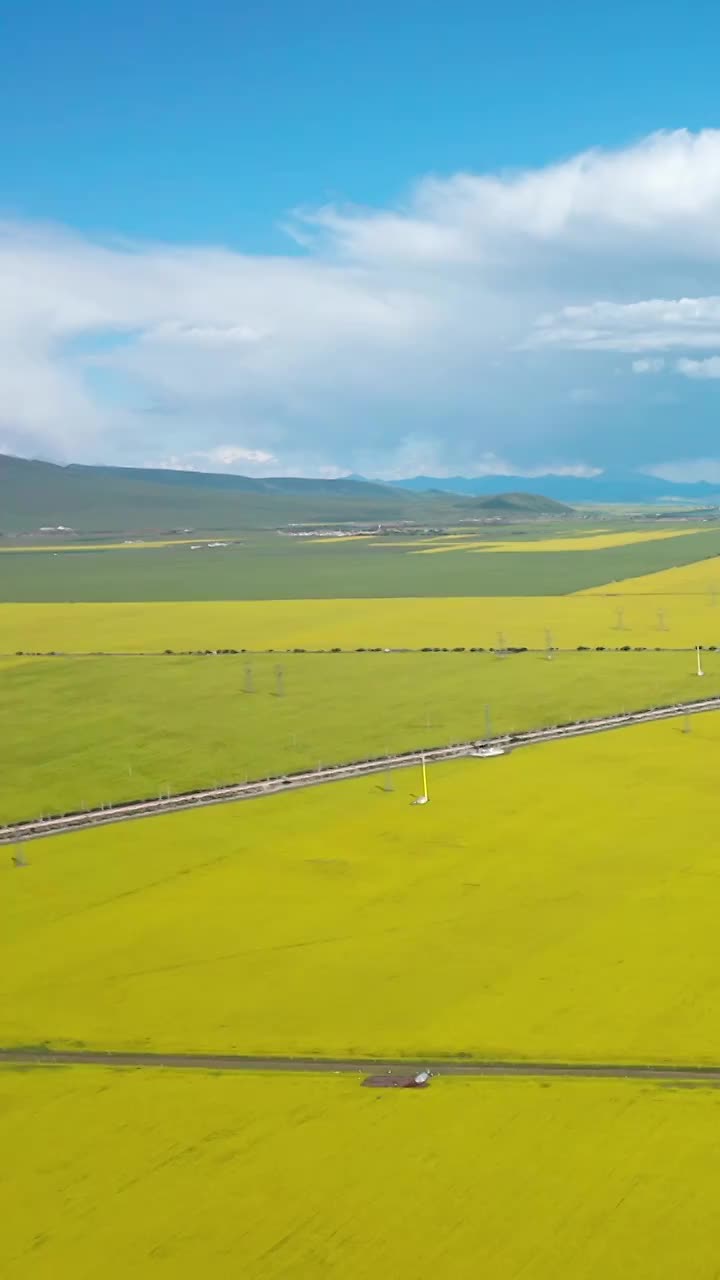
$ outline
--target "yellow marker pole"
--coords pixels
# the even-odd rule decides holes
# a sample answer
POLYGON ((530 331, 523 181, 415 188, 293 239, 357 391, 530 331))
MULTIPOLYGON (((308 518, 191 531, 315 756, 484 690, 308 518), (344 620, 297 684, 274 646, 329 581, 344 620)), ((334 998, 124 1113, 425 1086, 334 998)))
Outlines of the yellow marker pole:
POLYGON ((425 759, 423 754, 422 761, 423 787, 425 800, 428 800, 427 773, 425 759))

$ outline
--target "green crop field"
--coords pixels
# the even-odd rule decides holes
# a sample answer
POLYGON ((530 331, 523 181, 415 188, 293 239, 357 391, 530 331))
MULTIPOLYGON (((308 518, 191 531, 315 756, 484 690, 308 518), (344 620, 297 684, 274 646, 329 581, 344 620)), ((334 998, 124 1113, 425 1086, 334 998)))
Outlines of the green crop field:
MULTIPOLYGON (((0 822, 256 777, 485 736, 489 707, 491 732, 499 733, 693 698, 698 694, 694 663, 689 654, 649 652, 539 655, 527 654, 503 658, 485 654, 349 654, 262 656, 46 659, 10 659, 0 663, 0 717, 5 728, 0 822)), ((720 693, 720 656, 705 654, 704 695, 720 693)))
POLYGON ((416 770, 398 772, 392 793, 368 779, 37 841, 27 847, 29 866, 0 865, 3 928, 0 937, 0 1044, 118 1049, 441 1058, 460 1055, 536 1061, 713 1063, 718 1060, 717 919, 720 902, 720 866, 714 836, 720 720, 696 716, 689 734, 673 721, 519 751, 504 758, 434 766, 429 770, 430 803, 420 809, 409 802, 421 782, 416 770))
POLYGON ((0 1266, 4 1280, 95 1280, 100 1272, 111 1280, 193 1280, 200 1271, 255 1280, 404 1280, 430 1273, 449 1280, 560 1280, 679 1280, 711 1280, 716 1273, 719 1092, 709 1089, 683 1091, 634 1083, 439 1080, 421 1094, 361 1090, 356 1078, 216 1074, 46 1068, 27 1073, 0 1069, 0 1187, 7 1207, 0 1239, 0 1266))
MULTIPOLYGON (((193 551, 187 546, 101 551, 37 552, 31 555, 0 555, 0 600, 8 602, 76 601, 187 601, 453 596, 514 596, 561 595, 686 564, 720 554, 720 530, 712 527, 698 533, 587 551, 507 552, 444 551, 440 554, 417 554, 417 545, 396 545, 391 538, 381 545, 369 545, 363 540, 314 544, 277 535, 247 536, 240 545, 193 551)), ((554 535, 568 533, 568 528, 558 521, 554 535)))

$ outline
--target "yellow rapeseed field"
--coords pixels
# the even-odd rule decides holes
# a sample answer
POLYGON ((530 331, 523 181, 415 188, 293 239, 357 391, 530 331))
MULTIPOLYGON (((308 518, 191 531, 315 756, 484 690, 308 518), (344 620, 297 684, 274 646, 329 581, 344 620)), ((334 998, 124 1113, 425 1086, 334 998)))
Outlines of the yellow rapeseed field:
POLYGON ((634 595, 648 594, 655 595, 678 595, 693 594, 711 596, 720 594, 720 557, 713 557, 686 565, 587 589, 576 594, 589 595, 625 594, 634 595))
POLYGON ((199 1275, 269 1280, 411 1280, 429 1273, 447 1280, 629 1280, 710 1280, 717 1275, 720 1093, 710 1089, 676 1090, 627 1082, 438 1079, 424 1092, 361 1090, 355 1077, 209 1074, 187 1071, 79 1069, 0 1070, 0 1180, 5 1208, 0 1249, 2 1280, 127 1280, 194 1280, 199 1275))
POLYGON ((564 552, 598 550, 689 535, 704 531, 699 528, 609 533, 599 533, 595 535, 581 534, 574 536, 522 541, 487 541, 471 540, 419 549, 417 554, 437 554, 465 550, 485 552, 564 552))
POLYGON ((720 594, 629 596, 618 599, 603 595, 582 594, 556 597, 504 597, 341 599, 205 602, 76 603, 0 604, 0 651, 119 652, 237 648, 255 649, 388 647, 461 646, 544 648, 549 630, 555 647, 574 648, 579 645, 617 647, 625 645, 672 648, 720 644, 720 594))
POLYGON ((27 868, 0 861, 0 1043, 116 1048, 429 1057, 469 1054, 493 1058, 696 1063, 720 1061, 720 1007, 717 1000, 717 921, 720 910, 720 843, 716 832, 720 719, 696 717, 688 734, 677 721, 430 769, 430 803, 421 809, 409 804, 421 781, 414 770, 398 772, 392 792, 370 779, 33 842, 27 868))
POLYGON ((342 545, 349 542, 362 541, 371 547, 388 548, 407 548, 419 554, 434 554, 468 550, 488 552, 540 552, 583 551, 610 548, 685 536, 706 531, 700 527, 677 529, 610 531, 601 529, 579 530, 565 536, 523 540, 519 539, 494 541, 490 531, 483 540, 467 532, 410 538, 361 534, 338 537, 324 536, 306 539, 313 544, 342 545))

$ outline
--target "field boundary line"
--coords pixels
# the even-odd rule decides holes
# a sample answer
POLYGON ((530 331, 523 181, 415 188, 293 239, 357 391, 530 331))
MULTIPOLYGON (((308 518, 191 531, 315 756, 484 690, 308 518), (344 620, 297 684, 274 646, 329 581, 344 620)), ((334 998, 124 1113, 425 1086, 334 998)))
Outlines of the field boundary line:
POLYGON ((475 1077, 533 1077, 571 1079, 622 1079, 703 1085, 720 1085, 720 1065, 604 1063, 467 1059, 344 1057, 330 1058, 306 1056, 239 1055, 218 1053, 146 1053, 115 1051, 28 1049, 0 1049, 0 1064, 30 1067, 79 1065, 143 1069, 179 1069, 212 1071, 349 1074, 370 1072, 405 1073, 412 1069, 426 1070, 435 1075, 475 1077))
POLYGON ((495 748, 494 754, 504 754, 519 748, 564 740, 626 727, 712 711, 720 709, 720 695, 705 699, 671 704, 607 716, 436 747, 423 748, 252 781, 165 795, 80 811, 20 821, 0 826, 0 845, 8 845, 113 823, 261 797, 333 782, 374 775, 389 770, 450 761, 495 748))

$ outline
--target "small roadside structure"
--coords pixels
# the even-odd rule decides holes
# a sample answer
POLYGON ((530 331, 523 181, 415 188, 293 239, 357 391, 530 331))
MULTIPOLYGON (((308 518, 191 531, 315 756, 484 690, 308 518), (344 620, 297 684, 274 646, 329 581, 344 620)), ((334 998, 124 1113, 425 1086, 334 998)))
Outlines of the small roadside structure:
POLYGON ((410 1074, 394 1074, 390 1071, 366 1077, 362 1082, 363 1087, 380 1088, 392 1088, 415 1089, 428 1087, 431 1079, 431 1073, 426 1070, 410 1074))

